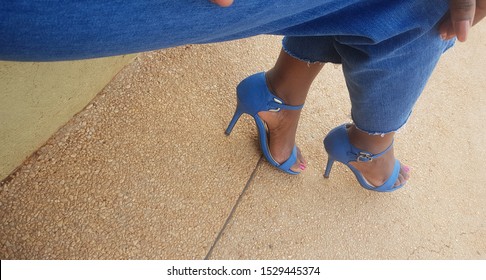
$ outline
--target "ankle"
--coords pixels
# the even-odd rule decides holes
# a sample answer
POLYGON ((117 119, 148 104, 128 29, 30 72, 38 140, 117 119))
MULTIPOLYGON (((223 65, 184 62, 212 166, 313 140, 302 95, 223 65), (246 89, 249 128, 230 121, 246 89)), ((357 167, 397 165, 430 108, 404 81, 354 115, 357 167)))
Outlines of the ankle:
POLYGON ((290 79, 284 76, 273 68, 266 72, 265 76, 267 85, 270 92, 281 99, 285 104, 293 106, 298 106, 304 104, 309 88, 302 84, 296 83, 290 79))
POLYGON ((382 135, 371 135, 365 132, 360 130, 353 124, 348 130, 348 134, 349 138, 351 144, 357 148, 374 154, 380 153, 387 149, 393 142, 394 132, 382 135))
POLYGON ((271 112, 265 111, 259 112, 260 118, 261 116, 269 128, 274 132, 279 131, 296 130, 298 123, 300 118, 301 112, 300 110, 282 110, 278 112, 271 112))

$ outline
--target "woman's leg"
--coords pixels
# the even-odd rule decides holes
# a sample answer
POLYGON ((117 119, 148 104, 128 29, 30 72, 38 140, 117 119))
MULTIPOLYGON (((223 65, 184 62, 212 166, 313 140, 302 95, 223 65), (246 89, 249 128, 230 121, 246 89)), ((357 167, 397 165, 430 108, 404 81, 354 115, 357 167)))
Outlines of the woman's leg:
MULTIPOLYGON (((406 33, 399 34, 381 43, 371 44, 354 43, 355 38, 340 37, 336 39, 335 46, 342 58, 343 68, 352 104, 352 117, 355 124, 347 131, 351 143, 358 148, 374 154, 382 152, 392 144, 394 135, 407 121, 416 102, 442 53, 452 45, 452 42, 442 41, 436 28, 432 27, 429 31, 414 37, 406 33)), ((395 161, 394 152, 391 148, 386 154, 369 162, 352 162, 351 164, 357 168, 371 185, 380 186, 389 178, 392 173, 395 161)), ((395 182, 395 186, 404 184, 409 179, 409 168, 401 164, 400 174, 395 182)))
MULTIPOLYGON (((392 173, 393 171, 395 160, 393 146, 389 151, 382 156, 370 162, 351 162, 351 164, 359 170, 370 184, 374 186, 380 186, 385 183, 392 173)), ((367 151, 373 154, 378 154, 384 151, 392 144, 395 133, 394 132, 383 135, 371 135, 356 128, 353 124, 348 131, 350 142, 356 147, 362 150, 367 151)), ((402 164, 401 165, 400 173, 394 185, 394 186, 404 185, 410 176, 410 168, 402 164)))
MULTIPOLYGON (((323 63, 314 63, 310 64, 292 57, 282 50, 274 67, 266 73, 267 83, 271 91, 289 105, 300 105, 305 103, 306 97, 309 89, 314 79, 323 67, 323 63)), ((295 137, 300 116, 301 111, 287 110, 282 110, 278 112, 263 111, 258 114, 267 124, 269 131, 269 146, 272 156, 277 162, 282 163, 286 161, 289 157, 295 144, 295 137)), ((307 163, 298 149, 298 161, 292 166, 291 170, 298 172, 304 170, 307 163)))

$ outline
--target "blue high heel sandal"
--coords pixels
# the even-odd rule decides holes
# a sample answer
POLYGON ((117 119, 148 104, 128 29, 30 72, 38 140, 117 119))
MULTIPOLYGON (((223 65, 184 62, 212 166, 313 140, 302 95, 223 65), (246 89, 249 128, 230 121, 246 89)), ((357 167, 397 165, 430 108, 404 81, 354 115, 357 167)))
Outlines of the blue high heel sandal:
POLYGON ((263 72, 252 75, 241 81, 237 88, 237 107, 234 115, 226 130, 226 135, 230 135, 231 131, 238 120, 243 113, 248 114, 254 118, 258 131, 261 149, 268 162, 279 169, 289 174, 296 175, 300 173, 290 169, 295 163, 297 160, 297 149, 295 145, 289 158, 284 163, 280 164, 274 160, 270 153, 268 143, 267 130, 264 121, 259 117, 258 112, 265 111, 277 112, 282 109, 289 110, 298 110, 302 109, 303 105, 295 106, 286 105, 282 100, 270 92, 266 83, 265 73, 263 72))
POLYGON ((401 188, 404 184, 394 187, 395 182, 398 178, 401 166, 399 161, 395 159, 394 169, 391 175, 384 184, 378 187, 375 187, 368 183, 360 171, 350 164, 350 162, 369 162, 383 155, 390 150, 393 145, 393 143, 381 153, 374 154, 358 149, 350 143, 347 131, 350 124, 344 124, 331 130, 324 140, 324 147, 328 154, 328 160, 325 172, 324 177, 328 178, 334 161, 338 161, 349 167, 356 177, 361 186, 369 190, 381 192, 390 192, 401 188))

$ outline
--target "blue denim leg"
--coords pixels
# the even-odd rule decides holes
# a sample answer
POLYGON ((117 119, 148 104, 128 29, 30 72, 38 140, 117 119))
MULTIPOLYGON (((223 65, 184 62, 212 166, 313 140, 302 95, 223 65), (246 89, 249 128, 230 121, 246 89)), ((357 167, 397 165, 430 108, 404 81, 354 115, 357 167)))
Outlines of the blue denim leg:
POLYGON ((334 46, 335 42, 334 36, 300 36, 296 37, 286 36, 282 41, 282 46, 285 52, 291 56, 300 60, 310 63, 315 63, 319 62, 324 63, 332 63, 339 64, 342 62, 341 57, 334 46))
POLYGON ((270 0, 253 0, 235 1, 230 8, 221 8, 205 0, 132 0, 128 1, 116 0, 53 1, 47 0, 1 0, 0 5, 0 59, 7 60, 40 61, 71 60, 124 54, 171 47, 188 44, 218 42, 263 34, 271 34, 295 36, 361 36, 366 43, 383 41, 395 34, 396 30, 415 29, 425 22, 427 26, 445 13, 448 0, 270 0))
MULTIPOLYGON (((439 5, 432 10, 428 3, 421 3, 413 1, 392 7, 388 7, 381 16, 390 20, 386 26, 376 23, 366 27, 362 27, 353 21, 344 29, 331 36, 288 36, 283 39, 283 49, 292 56, 307 62, 323 62, 342 63, 347 86, 349 91, 352 107, 351 115, 354 122, 358 128, 371 134, 382 134, 396 131, 406 123, 416 102, 442 53, 453 45, 453 41, 442 41, 437 30, 437 24, 447 9, 447 5, 439 5), (347 33, 361 35, 343 35, 347 33), (367 28, 358 33, 360 28, 367 28), (426 15, 429 10, 433 13, 426 15)), ((363 22, 372 23, 379 19, 368 19, 363 22)), ((370 7, 359 5, 361 9, 369 10, 370 7)))
POLYGON ((289 54, 309 62, 315 61, 341 63, 352 102, 352 117, 358 128, 371 133, 385 133, 397 130, 405 123, 415 103, 440 56, 453 43, 441 41, 436 30, 436 25, 448 10, 448 0, 286 0, 253 0, 237 1, 229 8, 220 8, 206 0, 134 0, 130 1, 110 0, 61 1, 33 0, 5 0, 0 2, 0 59, 11 60, 44 61, 79 59, 123 54, 170 47, 188 44, 217 42, 263 34, 275 34, 289 36, 284 39, 284 48, 289 54))
POLYGON ((423 90, 425 85, 443 52, 447 50, 453 43, 453 41, 443 41, 437 33, 436 28, 409 43, 403 44, 403 36, 398 36, 382 43, 384 45, 368 46, 335 43, 335 45, 342 58, 343 70, 350 95, 352 107, 351 113, 353 121, 358 128, 371 134, 381 134, 396 131, 406 123, 412 111, 414 105, 423 90), (396 44, 391 43, 396 40, 396 44))
POLYGON ((305 24, 327 15, 337 10, 363 0, 253 0, 235 1, 231 7, 222 8, 206 0, 132 0, 128 1, 116 0, 53 1, 47 0, 1 0, 0 5, 0 59, 26 61, 49 61, 81 59, 126 54, 190 44, 218 42, 248 37, 261 34, 281 34, 318 35, 325 31, 325 27, 305 24))

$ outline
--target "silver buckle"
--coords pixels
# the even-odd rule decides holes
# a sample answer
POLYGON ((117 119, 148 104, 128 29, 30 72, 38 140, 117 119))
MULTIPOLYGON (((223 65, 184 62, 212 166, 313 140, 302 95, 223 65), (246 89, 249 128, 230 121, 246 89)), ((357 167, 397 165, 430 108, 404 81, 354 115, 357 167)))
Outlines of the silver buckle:
MULTIPOLYGON (((280 100, 276 98, 272 98, 274 99, 272 100, 278 104, 282 104, 284 103, 280 100)), ((277 108, 275 109, 270 109, 267 111, 274 112, 278 112, 282 109, 281 108, 277 108)))
POLYGON ((364 152, 360 152, 358 155, 357 160, 359 162, 371 162, 373 159, 373 155, 369 153, 364 152))

